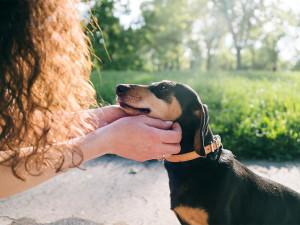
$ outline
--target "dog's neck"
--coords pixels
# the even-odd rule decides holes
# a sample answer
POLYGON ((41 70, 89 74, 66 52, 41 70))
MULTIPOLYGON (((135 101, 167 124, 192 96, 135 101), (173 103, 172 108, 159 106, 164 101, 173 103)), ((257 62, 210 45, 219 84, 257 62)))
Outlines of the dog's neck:
MULTIPOLYGON (((195 149, 195 145, 194 144, 196 140, 200 146, 200 139, 195 139, 195 135, 197 131, 200 127, 200 120, 198 117, 194 116, 184 116, 186 117, 181 117, 177 120, 176 120, 180 125, 182 129, 182 139, 180 143, 181 147, 181 150, 179 154, 182 154, 194 151, 198 151, 200 149, 195 149)), ((205 146, 210 144, 213 139, 213 134, 209 126, 208 124, 208 126, 207 133, 204 140, 204 144, 205 146)))

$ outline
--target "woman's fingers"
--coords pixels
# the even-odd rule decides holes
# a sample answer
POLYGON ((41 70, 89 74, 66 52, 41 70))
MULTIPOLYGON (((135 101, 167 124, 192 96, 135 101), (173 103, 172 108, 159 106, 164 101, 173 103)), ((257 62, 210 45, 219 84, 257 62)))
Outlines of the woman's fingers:
POLYGON ((180 152, 181 148, 179 143, 180 143, 182 135, 182 131, 180 126, 179 123, 174 123, 174 125, 172 121, 162 121, 158 119, 155 119, 144 116, 143 115, 140 119, 146 124, 153 127, 153 132, 155 132, 158 140, 161 144, 157 147, 158 153, 158 159, 162 158, 163 156, 167 157, 173 154, 176 154, 180 152), (169 129, 172 124, 172 129, 170 130, 163 130, 165 129, 169 129))
POLYGON ((141 121, 147 125, 157 129, 155 131, 163 143, 179 143, 181 140, 182 131, 180 126, 178 122, 174 123, 171 121, 163 121, 158 119, 154 119, 146 116, 138 116, 141 121), (171 128, 172 127, 171 131, 167 129, 171 128))
POLYGON ((171 121, 164 121, 157 119, 152 118, 142 115, 141 116, 137 116, 137 119, 141 121, 145 124, 149 126, 154 128, 161 129, 165 130, 170 128, 172 126, 173 122, 171 121))
POLYGON ((182 132, 180 125, 178 123, 174 123, 172 127, 172 130, 158 130, 159 134, 160 141, 163 143, 157 148, 158 152, 158 157, 156 158, 160 159, 164 156, 166 158, 167 158, 174 154, 178 154, 180 152, 181 148, 180 144, 182 132))
POLYGON ((182 136, 182 131, 180 126, 179 123, 174 123, 172 127, 172 130, 158 130, 159 135, 161 142, 166 143, 172 144, 173 143, 180 143, 182 136))

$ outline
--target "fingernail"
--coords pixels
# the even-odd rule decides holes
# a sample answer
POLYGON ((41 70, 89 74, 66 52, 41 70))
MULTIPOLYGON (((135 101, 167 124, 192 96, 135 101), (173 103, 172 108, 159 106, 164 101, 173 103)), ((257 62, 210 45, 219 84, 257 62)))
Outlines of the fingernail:
POLYGON ((165 121, 166 124, 169 125, 173 124, 173 122, 171 121, 165 121))

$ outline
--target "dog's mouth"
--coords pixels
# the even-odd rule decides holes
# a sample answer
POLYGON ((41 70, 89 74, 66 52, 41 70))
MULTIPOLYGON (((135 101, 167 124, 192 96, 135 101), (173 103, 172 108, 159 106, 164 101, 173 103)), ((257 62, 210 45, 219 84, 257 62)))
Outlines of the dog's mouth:
POLYGON ((123 110, 129 114, 134 115, 146 115, 150 113, 152 111, 148 108, 143 108, 135 107, 125 102, 127 101, 123 99, 118 96, 117 98, 117 102, 123 110))

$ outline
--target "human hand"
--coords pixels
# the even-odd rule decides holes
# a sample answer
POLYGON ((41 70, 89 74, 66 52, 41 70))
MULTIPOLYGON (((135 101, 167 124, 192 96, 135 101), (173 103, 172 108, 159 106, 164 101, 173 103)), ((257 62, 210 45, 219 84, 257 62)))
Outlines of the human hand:
POLYGON ((99 148, 106 153, 115 154, 120 156, 138 161, 144 161, 152 159, 159 159, 163 157, 163 154, 167 159, 170 155, 179 153, 180 149, 181 133, 181 129, 178 123, 167 122, 141 115, 139 116, 134 116, 122 118, 96 131, 95 134, 99 133, 99 137, 97 140, 98 144, 94 143, 95 149, 96 152, 99 148), (172 131, 168 129, 172 127, 172 131))
POLYGON ((94 116, 94 118, 97 128, 100 128, 109 124, 123 117, 129 116, 128 114, 124 112, 125 111, 121 109, 120 106, 116 105, 109 105, 111 106, 107 106, 100 108, 90 110, 90 111, 94 116))

